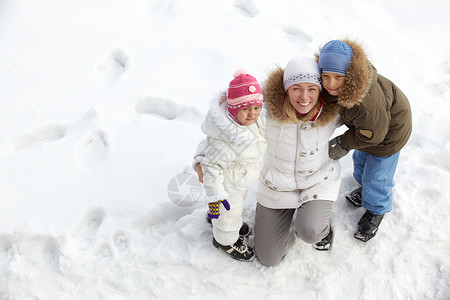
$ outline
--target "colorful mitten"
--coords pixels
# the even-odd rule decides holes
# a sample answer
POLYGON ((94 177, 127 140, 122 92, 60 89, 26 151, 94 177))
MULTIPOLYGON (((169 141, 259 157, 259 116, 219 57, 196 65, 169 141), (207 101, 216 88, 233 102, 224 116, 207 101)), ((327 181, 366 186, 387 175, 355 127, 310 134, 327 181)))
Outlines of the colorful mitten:
POLYGON ((222 203, 224 205, 225 209, 229 211, 230 210, 230 206, 229 202, 225 199, 224 200, 220 200, 213 202, 209 202, 208 205, 209 206, 208 217, 210 219, 218 219, 220 215, 220 203, 222 203))

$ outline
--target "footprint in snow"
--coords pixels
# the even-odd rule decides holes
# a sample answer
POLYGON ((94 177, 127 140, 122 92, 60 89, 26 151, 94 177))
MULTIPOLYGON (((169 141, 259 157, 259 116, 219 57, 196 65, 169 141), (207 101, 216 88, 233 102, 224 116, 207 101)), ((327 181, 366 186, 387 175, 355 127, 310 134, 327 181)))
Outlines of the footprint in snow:
POLYGON ((93 167, 103 162, 107 157, 109 152, 110 146, 108 135, 102 130, 95 130, 90 133, 86 136, 81 139, 78 143, 75 150, 75 156, 79 166, 87 168, 93 167))
POLYGON ((53 237, 45 237, 41 238, 36 241, 36 247, 39 247, 41 254, 41 258, 44 265, 53 270, 59 270, 60 260, 60 255, 59 244, 57 240, 53 237))
POLYGON ((258 15, 259 13, 257 6, 252 0, 236 0, 234 3, 234 7, 238 9, 239 11, 243 16, 252 18, 258 15))
POLYGON ((125 253, 129 252, 129 238, 127 234, 123 232, 116 232, 113 237, 113 241, 115 246, 119 251, 121 253, 125 253))
POLYGON ((136 112, 140 114, 147 114, 155 116, 163 119, 172 120, 176 119, 178 117, 180 110, 180 105, 169 99, 167 99, 156 97, 145 96, 140 98, 136 100, 134 104, 136 112))
POLYGON ((56 141, 66 136, 66 131, 65 126, 55 125, 53 126, 48 126, 27 134, 25 134, 15 140, 15 149, 16 151, 24 149, 37 144, 47 143, 56 141))
POLYGON ((59 243, 56 237, 31 233, 25 233, 16 243, 19 260, 39 272, 47 271, 56 272, 60 272, 60 252, 59 243))
POLYGON ((167 120, 174 120, 178 118, 182 118, 190 120, 198 120, 198 118, 202 118, 203 114, 194 106, 180 104, 176 102, 169 99, 153 96, 142 96, 137 98, 134 102, 134 108, 136 112, 140 114, 144 114, 167 120))
POLYGON ((285 34, 286 39, 300 45, 305 46, 311 42, 312 42, 312 36, 307 33, 301 29, 293 25, 286 25, 283 27, 283 31, 285 34))
POLYGON ((97 208, 92 210, 85 216, 83 220, 75 231, 72 235, 79 240, 79 248, 84 251, 90 248, 95 242, 97 237, 97 233, 104 219, 105 213, 102 208, 97 208))
POLYGON ((105 57, 97 66, 97 72, 100 77, 106 81, 112 81, 116 80, 128 69, 129 65, 129 58, 127 54, 121 49, 114 49, 108 53, 105 57))

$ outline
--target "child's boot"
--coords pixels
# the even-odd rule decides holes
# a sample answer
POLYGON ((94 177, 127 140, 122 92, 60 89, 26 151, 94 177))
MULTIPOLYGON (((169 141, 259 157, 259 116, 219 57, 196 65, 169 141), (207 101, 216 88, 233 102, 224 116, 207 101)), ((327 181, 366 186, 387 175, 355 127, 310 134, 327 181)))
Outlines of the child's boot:
POLYGON ((382 220, 384 215, 376 215, 367 210, 358 223, 358 232, 354 234, 354 237, 364 242, 366 242, 375 236, 378 230, 378 228, 382 220))
POLYGON ((223 245, 219 244, 213 237, 213 245, 217 248, 222 250, 233 258, 240 261, 250 261, 254 255, 254 251, 252 247, 248 246, 247 245, 244 241, 244 237, 243 236, 239 236, 238 240, 232 245, 223 245))
POLYGON ((360 207, 362 206, 362 188, 361 186, 351 192, 350 194, 346 196, 346 198, 351 204, 355 206, 360 207))

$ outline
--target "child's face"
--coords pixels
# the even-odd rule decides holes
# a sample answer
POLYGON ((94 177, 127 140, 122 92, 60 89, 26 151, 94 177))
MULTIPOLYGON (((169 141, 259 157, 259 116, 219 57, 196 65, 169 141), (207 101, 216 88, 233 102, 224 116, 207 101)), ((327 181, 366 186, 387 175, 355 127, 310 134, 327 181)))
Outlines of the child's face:
POLYGON ((329 94, 334 96, 338 96, 340 92, 340 90, 345 84, 345 76, 340 74, 323 72, 321 76, 322 78, 322 83, 323 87, 327 90, 329 94))
POLYGON ((248 126, 253 124, 256 123, 259 117, 261 110, 262 106, 260 105, 253 105, 244 108, 238 111, 236 117, 242 125, 248 126))
POLYGON ((295 84, 288 88, 287 92, 289 97, 290 102, 297 112, 301 114, 307 114, 316 104, 318 100, 320 89, 316 84, 308 83, 299 83, 295 84))

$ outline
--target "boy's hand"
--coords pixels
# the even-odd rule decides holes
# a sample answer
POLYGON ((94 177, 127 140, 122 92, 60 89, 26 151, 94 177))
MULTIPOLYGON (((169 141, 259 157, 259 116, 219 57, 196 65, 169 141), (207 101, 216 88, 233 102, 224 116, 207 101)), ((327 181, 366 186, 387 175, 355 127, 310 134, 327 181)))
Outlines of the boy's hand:
POLYGON ((226 210, 230 211, 230 206, 229 202, 225 199, 224 200, 220 200, 213 202, 211 202, 207 205, 209 206, 208 217, 210 219, 218 219, 220 215, 220 203, 222 203, 226 210))
POLYGON ((338 160, 349 153, 349 150, 345 148, 342 144, 342 141, 341 136, 338 136, 329 141, 329 157, 335 160, 338 160))

